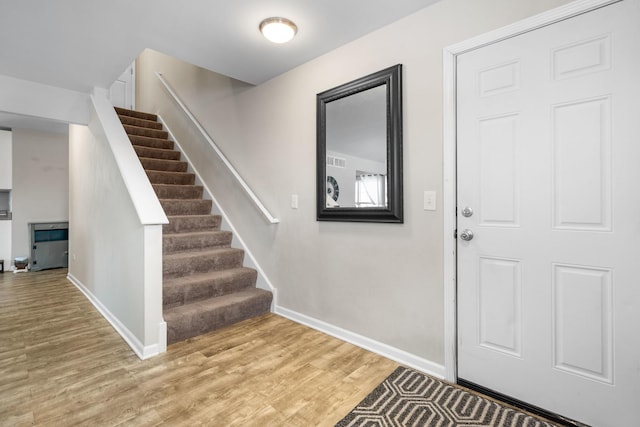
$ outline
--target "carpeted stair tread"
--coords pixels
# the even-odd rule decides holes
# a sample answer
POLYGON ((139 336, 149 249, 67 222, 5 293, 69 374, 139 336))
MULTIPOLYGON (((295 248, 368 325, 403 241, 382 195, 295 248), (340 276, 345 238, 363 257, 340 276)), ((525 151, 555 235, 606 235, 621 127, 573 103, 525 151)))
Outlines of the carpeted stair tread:
POLYGON ((149 128, 151 129, 162 130, 162 123, 141 118, 134 117, 125 115, 119 115, 119 119, 123 125, 129 125, 139 127, 149 128))
POLYGON ((179 306, 164 310, 164 318, 167 323, 167 343, 170 344, 225 327, 234 323, 269 312, 272 299, 271 292, 255 288, 226 295, 179 306))
POLYGON ((169 224, 163 224, 163 234, 174 233, 182 233, 200 231, 214 231, 220 229, 221 220, 221 216, 217 215, 168 215, 169 224))
POLYGON ((163 314, 167 324, 167 340, 169 344, 196 336, 270 311, 273 296, 271 292, 256 288, 257 270, 243 267, 244 251, 231 247, 233 233, 219 229, 222 219, 220 215, 211 215, 212 200, 203 198, 203 186, 195 184, 195 174, 187 172, 189 167, 187 162, 181 160, 181 154, 168 139, 168 132, 164 130, 156 115, 129 110, 116 108, 120 120, 169 220, 169 224, 163 224, 163 314))
POLYGON ((148 171, 158 171, 181 172, 186 172, 188 168, 188 163, 184 161, 170 160, 140 157, 142 158, 139 158, 144 169, 148 171))
POLYGON ((126 133, 130 135, 137 135, 150 137, 164 139, 168 138, 168 132, 163 130, 150 129, 145 127, 134 126, 123 124, 126 133))
POLYGON ((128 135, 130 140, 132 144, 139 146, 143 146, 155 148, 174 150, 174 142, 170 140, 137 135, 128 135))
POLYGON ((191 173, 184 172, 162 171, 145 170, 146 173, 152 185, 153 184, 160 184, 193 185, 195 182, 195 174, 191 173))
POLYGON ((217 297, 246 289, 255 287, 257 276, 256 270, 244 267, 230 269, 206 273, 171 279, 165 279, 163 285, 163 307, 170 308, 180 305, 187 304, 204 299, 217 297))
POLYGON ((135 151, 138 157, 149 158, 161 159, 168 160, 180 160, 181 156, 180 152, 174 150, 149 147, 136 145, 133 145, 135 151))
POLYGON ((163 278, 171 278, 215 271, 225 270, 224 269, 241 267, 244 257, 244 250, 233 248, 214 248, 196 252, 181 252, 169 254, 163 256, 163 278))
POLYGON ((160 203, 163 207, 164 211, 167 216, 184 215, 205 215, 211 213, 212 201, 205 199, 159 199, 160 203))
POLYGON ((193 185, 159 184, 151 184, 155 192, 159 199, 197 199, 202 198, 203 192, 203 186, 193 185))
POLYGON ((229 231, 217 230, 219 231, 201 231, 185 233, 169 233, 163 235, 163 254, 169 254, 178 252, 193 251, 199 251, 212 248, 230 247, 232 239, 232 233, 229 231))
POLYGON ((116 112, 118 115, 134 117, 152 121, 158 121, 158 116, 154 114, 133 110, 123 108, 119 107, 114 107, 116 112))

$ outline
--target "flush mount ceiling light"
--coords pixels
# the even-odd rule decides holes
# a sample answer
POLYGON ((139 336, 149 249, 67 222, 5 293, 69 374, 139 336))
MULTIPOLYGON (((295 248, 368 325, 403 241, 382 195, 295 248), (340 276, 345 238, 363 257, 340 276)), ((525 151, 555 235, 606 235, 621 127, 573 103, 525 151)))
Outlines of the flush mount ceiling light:
POLYGON ((297 32, 297 26, 291 21, 285 18, 279 17, 272 17, 264 20, 260 23, 259 28, 265 38, 274 43, 282 44, 291 40, 297 32))

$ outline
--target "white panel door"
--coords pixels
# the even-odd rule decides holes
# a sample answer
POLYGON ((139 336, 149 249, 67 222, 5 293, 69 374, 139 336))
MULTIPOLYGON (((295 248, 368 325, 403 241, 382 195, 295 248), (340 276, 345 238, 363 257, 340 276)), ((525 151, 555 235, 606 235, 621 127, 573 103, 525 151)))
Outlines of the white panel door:
POLYGON ((127 109, 134 109, 134 66, 132 63, 110 87, 109 96, 112 103, 115 107, 119 107, 127 109))
POLYGON ((457 66, 458 139, 457 144, 458 220, 458 376, 463 379, 573 419, 597 426, 640 426, 640 275, 638 249, 640 236, 640 1, 627 0, 460 55, 457 66), (462 230, 472 230, 472 240, 461 240, 462 230), (472 209, 463 216, 464 207, 472 209))

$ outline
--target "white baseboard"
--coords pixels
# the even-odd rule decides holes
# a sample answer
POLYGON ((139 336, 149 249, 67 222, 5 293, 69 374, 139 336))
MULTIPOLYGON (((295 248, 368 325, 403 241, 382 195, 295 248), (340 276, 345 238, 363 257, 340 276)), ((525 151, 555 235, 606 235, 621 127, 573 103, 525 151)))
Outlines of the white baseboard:
POLYGON ((444 379, 445 371, 445 367, 441 365, 399 349, 338 327, 325 322, 294 311, 280 306, 276 306, 274 312, 284 317, 296 322, 307 326, 357 346, 395 361, 404 365, 440 379, 444 379))
POLYGON ((164 343, 161 339, 158 344, 144 346, 132 332, 116 317, 101 302, 85 285, 71 274, 67 274, 67 279, 79 289, 98 311, 111 325, 132 349, 140 359, 144 360, 166 351, 166 322, 162 321, 159 326, 159 331, 160 335, 164 332, 164 343))

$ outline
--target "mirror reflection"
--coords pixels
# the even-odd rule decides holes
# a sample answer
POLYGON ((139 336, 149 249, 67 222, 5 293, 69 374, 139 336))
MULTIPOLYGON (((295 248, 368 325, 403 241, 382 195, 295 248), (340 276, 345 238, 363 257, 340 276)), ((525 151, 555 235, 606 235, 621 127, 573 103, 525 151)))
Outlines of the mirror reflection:
POLYGON ((326 103, 326 208, 351 207, 384 207, 388 205, 387 194, 387 95, 385 84, 326 103))

